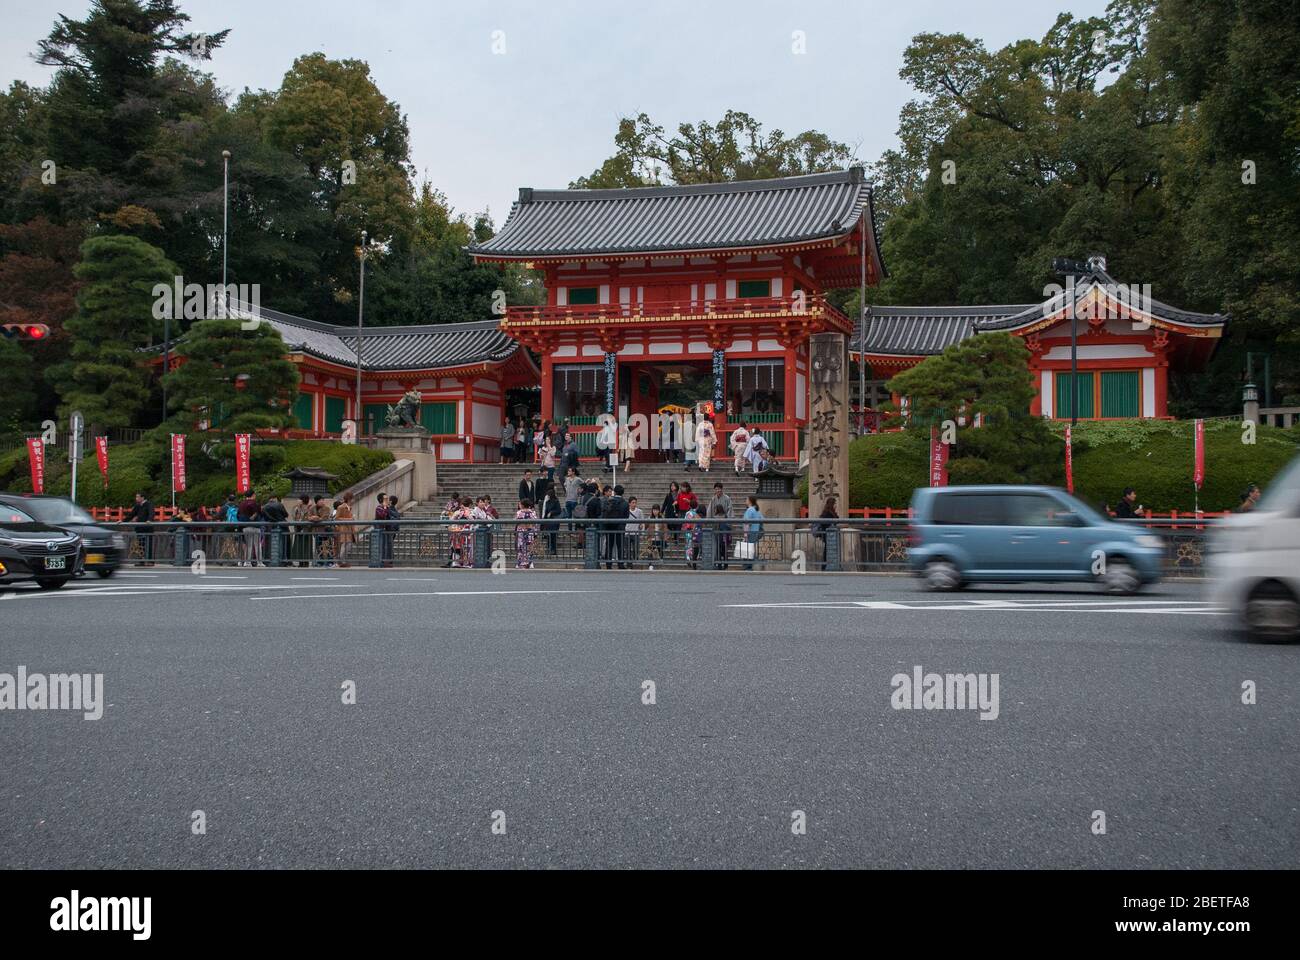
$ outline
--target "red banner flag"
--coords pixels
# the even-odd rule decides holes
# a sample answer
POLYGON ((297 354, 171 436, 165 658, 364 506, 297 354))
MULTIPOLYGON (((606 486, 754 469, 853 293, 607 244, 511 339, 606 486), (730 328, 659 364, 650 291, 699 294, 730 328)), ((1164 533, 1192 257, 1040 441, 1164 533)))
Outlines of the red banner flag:
POLYGON ((96 455, 98 466, 103 478, 103 484, 106 489, 108 485, 109 464, 108 455, 108 438, 105 436, 95 437, 96 455))
POLYGON ((947 463, 948 459, 948 448, 947 444, 940 442, 936 428, 932 426, 930 442, 930 487, 946 487, 948 483, 947 463))
POLYGON ((1066 487, 1068 492, 1073 493, 1072 450, 1072 426, 1065 426, 1065 461, 1066 487))
POLYGON ((236 487, 237 493, 242 494, 251 488, 251 435, 247 434, 235 434, 237 475, 236 479, 236 487))
POLYGON ((185 435, 171 434, 172 469, 172 483, 173 491, 182 492, 186 490, 185 435))
POLYGON ((40 438, 29 438, 27 441, 32 489, 33 493, 40 494, 44 492, 45 458, 44 441, 40 438))
POLYGON ((1194 485, 1197 490, 1202 488, 1205 477, 1204 419, 1196 419, 1194 423, 1194 485))

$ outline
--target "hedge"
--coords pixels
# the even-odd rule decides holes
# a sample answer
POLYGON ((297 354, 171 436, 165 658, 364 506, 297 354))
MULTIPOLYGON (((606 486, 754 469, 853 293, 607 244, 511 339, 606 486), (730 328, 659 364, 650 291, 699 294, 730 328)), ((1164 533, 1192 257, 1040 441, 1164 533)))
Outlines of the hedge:
MULTIPOLYGON (((1141 505, 1158 512, 1193 510, 1196 502, 1192 485, 1193 453, 1193 421, 1134 420, 1080 422, 1074 432, 1074 477, 1076 494, 1098 507, 1116 502, 1125 486, 1135 486, 1141 505)), ((1246 485, 1252 481, 1264 487, 1300 449, 1300 428, 1283 429, 1258 426, 1254 444, 1245 444, 1240 420, 1206 421, 1206 479, 1198 498, 1201 510, 1216 512, 1235 508, 1246 485)), ((849 447, 850 507, 907 507, 915 488, 928 484, 928 436, 922 431, 905 431, 868 435, 854 440, 849 447)), ((1060 457, 1064 457, 1064 423, 1052 422, 1052 430, 1061 438, 1060 457)))
MULTIPOLYGON (((392 452, 326 441, 254 442, 252 450, 253 483, 260 496, 273 492, 283 496, 290 492, 291 482, 281 474, 294 467, 318 467, 337 476, 329 485, 331 492, 338 492, 392 463, 392 452)), ((157 504, 170 503, 170 465, 166 438, 110 447, 110 484, 105 490, 92 450, 78 467, 78 501, 85 506, 121 506, 130 504, 136 491, 144 490, 157 504)), ((208 462, 192 438, 187 453, 187 490, 177 496, 177 503, 189 507, 218 504, 234 491, 234 468, 208 462)), ((26 448, 20 448, 0 456, 0 490, 31 491, 30 476, 26 448)), ((70 489, 71 470, 62 451, 47 451, 45 492, 66 495, 70 489)))

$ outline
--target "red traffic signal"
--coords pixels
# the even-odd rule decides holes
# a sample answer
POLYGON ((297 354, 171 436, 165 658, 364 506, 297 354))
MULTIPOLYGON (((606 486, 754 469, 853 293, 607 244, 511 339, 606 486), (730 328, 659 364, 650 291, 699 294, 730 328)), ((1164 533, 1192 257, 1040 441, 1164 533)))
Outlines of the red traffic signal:
POLYGON ((6 339, 44 340, 50 337, 50 328, 44 324, 29 324, 7 323, 0 325, 0 331, 6 339))

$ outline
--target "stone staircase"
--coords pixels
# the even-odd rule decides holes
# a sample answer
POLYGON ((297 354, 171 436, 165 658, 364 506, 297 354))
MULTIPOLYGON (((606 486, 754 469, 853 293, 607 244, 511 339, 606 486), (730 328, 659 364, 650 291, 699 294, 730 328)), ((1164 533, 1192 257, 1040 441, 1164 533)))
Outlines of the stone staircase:
MULTIPOLYGON (((670 482, 689 483, 703 505, 713 496, 713 483, 721 482, 733 505, 733 517, 743 513, 747 496, 756 493, 757 481, 750 473, 734 474, 732 458, 715 460, 711 472, 703 473, 696 469, 687 470, 685 464, 655 463, 648 462, 635 464, 631 471, 617 470, 617 483, 625 487, 625 496, 636 496, 643 511, 648 515, 651 504, 661 504, 670 482)), ((503 517, 512 517, 517 507, 518 485, 523 476, 524 464, 474 464, 444 463, 438 465, 438 499, 418 503, 403 515, 409 518, 437 517, 452 492, 473 497, 487 493, 503 517)), ((603 485, 614 482, 614 474, 601 472, 601 466, 594 462, 583 462, 583 478, 603 485)), ((534 469, 535 479, 545 472, 534 469)))

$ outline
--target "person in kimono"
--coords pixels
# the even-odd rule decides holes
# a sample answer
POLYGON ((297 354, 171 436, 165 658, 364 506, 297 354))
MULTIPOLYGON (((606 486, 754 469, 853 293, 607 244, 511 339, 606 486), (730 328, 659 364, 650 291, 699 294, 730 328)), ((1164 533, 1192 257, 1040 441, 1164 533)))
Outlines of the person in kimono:
POLYGON ((766 469, 767 460, 770 453, 765 439, 758 428, 755 428, 746 447, 746 458, 749 462, 753 473, 757 474, 766 469))
POLYGON ((695 437, 697 450, 698 469, 704 472, 708 472, 710 468, 714 450, 717 442, 717 436, 712 417, 706 416, 696 429, 695 437))
POLYGON ((686 542, 686 560, 689 567, 695 570, 698 560, 703 532, 703 526, 697 522, 702 518, 696 506, 690 506, 684 514, 681 530, 686 542))
MULTIPOLYGON (((532 545, 537 535, 538 527, 537 523, 521 522, 516 525, 516 569, 530 569, 534 566, 531 554, 532 545)), ((530 500, 524 499, 519 502, 519 508, 515 515, 516 521, 536 521, 538 516, 530 500)))
POLYGON ((733 431, 730 437, 730 445, 734 455, 735 461, 734 465, 736 474, 739 475, 743 466, 747 459, 747 454, 750 437, 748 425, 744 421, 733 431))
POLYGON ((472 567, 474 559, 474 544, 473 529, 469 521, 474 510, 473 503, 469 497, 464 496, 451 518, 454 522, 450 525, 453 562, 452 567, 472 567))

